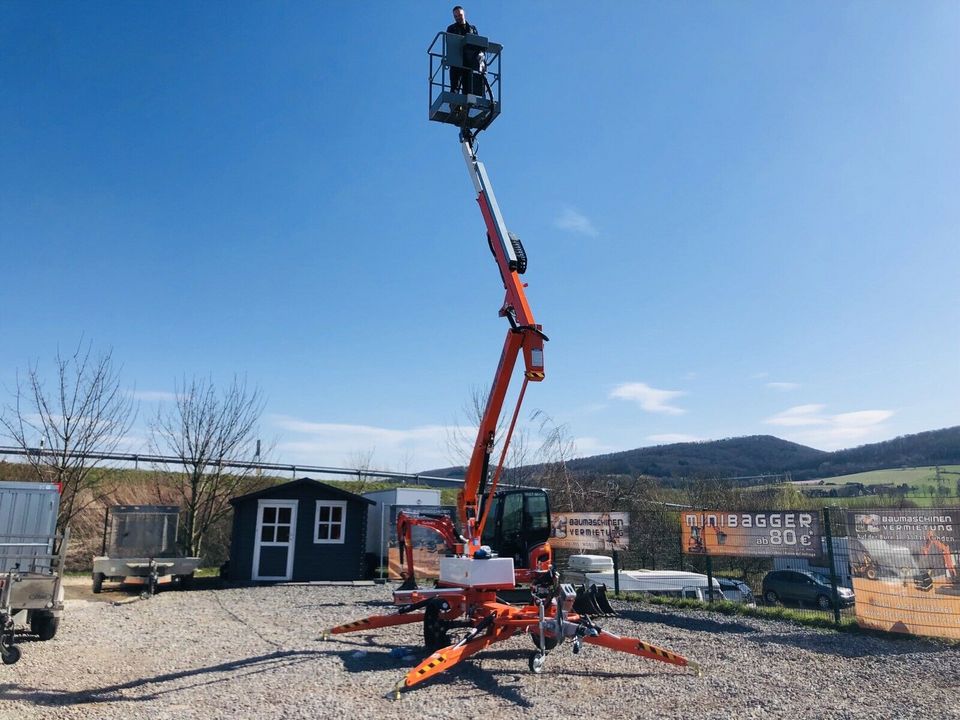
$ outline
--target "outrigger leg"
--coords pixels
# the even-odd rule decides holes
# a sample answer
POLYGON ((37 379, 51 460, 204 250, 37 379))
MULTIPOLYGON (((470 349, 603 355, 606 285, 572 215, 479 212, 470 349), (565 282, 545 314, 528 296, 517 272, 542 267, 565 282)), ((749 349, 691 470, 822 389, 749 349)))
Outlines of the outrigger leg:
POLYGON ((446 670, 495 642, 509 638, 516 632, 516 628, 494 625, 498 613, 493 612, 478 623, 473 630, 457 643, 436 651, 409 672, 394 688, 394 696, 398 699, 402 689, 409 688, 446 670))
MULTIPOLYGON (((428 597, 399 607, 396 613, 388 615, 374 615, 327 629, 322 632, 322 639, 327 640, 331 635, 340 634, 420 622, 424 622, 427 617, 428 611, 418 613, 413 611, 424 609, 431 605, 435 605, 436 598, 428 597)), ((444 620, 452 620, 463 614, 462 598, 452 597, 446 600, 447 610, 439 612, 439 617, 444 620)))

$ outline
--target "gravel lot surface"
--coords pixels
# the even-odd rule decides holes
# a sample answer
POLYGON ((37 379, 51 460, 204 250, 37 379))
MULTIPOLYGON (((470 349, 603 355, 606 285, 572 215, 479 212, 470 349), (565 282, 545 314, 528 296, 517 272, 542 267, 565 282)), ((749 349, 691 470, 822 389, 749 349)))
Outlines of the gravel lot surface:
POLYGON ((621 615, 599 623, 616 634, 636 636, 685 655, 703 665, 701 678, 680 668, 587 645, 576 657, 566 642, 550 655, 542 675, 532 675, 526 667, 532 639, 520 636, 495 646, 393 701, 390 690, 412 664, 391 651, 406 645, 423 657, 419 624, 320 640, 323 628, 389 610, 390 586, 286 586, 164 592, 151 599, 120 604, 73 597, 57 638, 45 643, 23 636, 21 662, 0 668, 0 718, 22 720, 38 718, 447 718, 501 718, 960 718, 960 648, 914 639, 879 639, 807 629, 788 624, 614 602, 621 615))

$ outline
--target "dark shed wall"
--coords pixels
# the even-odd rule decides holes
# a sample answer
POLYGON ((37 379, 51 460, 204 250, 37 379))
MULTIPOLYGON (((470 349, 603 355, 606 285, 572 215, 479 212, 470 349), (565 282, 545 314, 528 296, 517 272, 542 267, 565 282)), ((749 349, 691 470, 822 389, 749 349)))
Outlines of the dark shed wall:
POLYGON ((348 501, 345 540, 343 544, 313 544, 316 499, 337 500, 342 498, 330 497, 313 497, 300 500, 298 507, 298 523, 297 544, 293 572, 295 580, 356 580, 365 578, 365 538, 367 514, 366 505, 348 501))
POLYGON ((250 500, 234 505, 234 513, 230 555, 229 560, 229 576, 231 580, 248 581, 252 579, 252 567, 257 518, 257 500, 250 500))
POLYGON ((262 499, 298 500, 295 553, 292 573, 294 581, 329 580, 352 580, 363 579, 365 575, 365 550, 367 511, 367 503, 347 499, 345 540, 343 544, 317 544, 313 542, 317 500, 344 500, 344 496, 331 493, 321 485, 297 485, 291 484, 278 487, 268 494, 235 503, 230 563, 230 579, 248 582, 252 577, 258 502, 262 499))

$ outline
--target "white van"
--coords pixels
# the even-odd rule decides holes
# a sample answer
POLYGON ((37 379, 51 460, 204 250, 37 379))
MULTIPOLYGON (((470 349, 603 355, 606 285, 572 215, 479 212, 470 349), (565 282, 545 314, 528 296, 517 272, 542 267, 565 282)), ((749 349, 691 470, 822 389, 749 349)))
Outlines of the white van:
MULTIPOLYGON (((709 601, 709 588, 707 575, 691 572, 667 570, 620 570, 619 575, 619 592, 634 593, 643 593, 668 597, 699 600, 705 602, 709 601)), ((594 583, 605 583, 608 588, 614 588, 614 573, 587 573, 588 581, 594 583)), ((713 600, 718 601, 725 599, 719 581, 713 578, 713 600)))
MULTIPOLYGON (((709 588, 707 575, 692 572, 668 570, 619 570, 619 588, 621 593, 639 593, 698 600, 705 602, 709 601, 709 588)), ((564 573, 564 581, 576 584, 605 584, 610 593, 616 587, 612 558, 595 555, 571 555, 568 561, 567 569, 564 573)), ((715 577, 713 581, 713 599, 717 601, 725 599, 719 580, 715 577)))

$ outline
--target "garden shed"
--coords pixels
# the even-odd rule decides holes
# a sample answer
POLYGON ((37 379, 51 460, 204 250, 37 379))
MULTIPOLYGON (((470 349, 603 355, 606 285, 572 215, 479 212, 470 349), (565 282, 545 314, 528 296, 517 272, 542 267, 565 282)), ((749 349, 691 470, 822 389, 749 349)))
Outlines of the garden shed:
POLYGON ((364 579, 366 572, 365 555, 368 507, 374 502, 361 496, 309 478, 302 478, 297 480, 231 499, 234 511, 229 577, 233 580, 274 582, 285 581, 346 580, 364 579))

